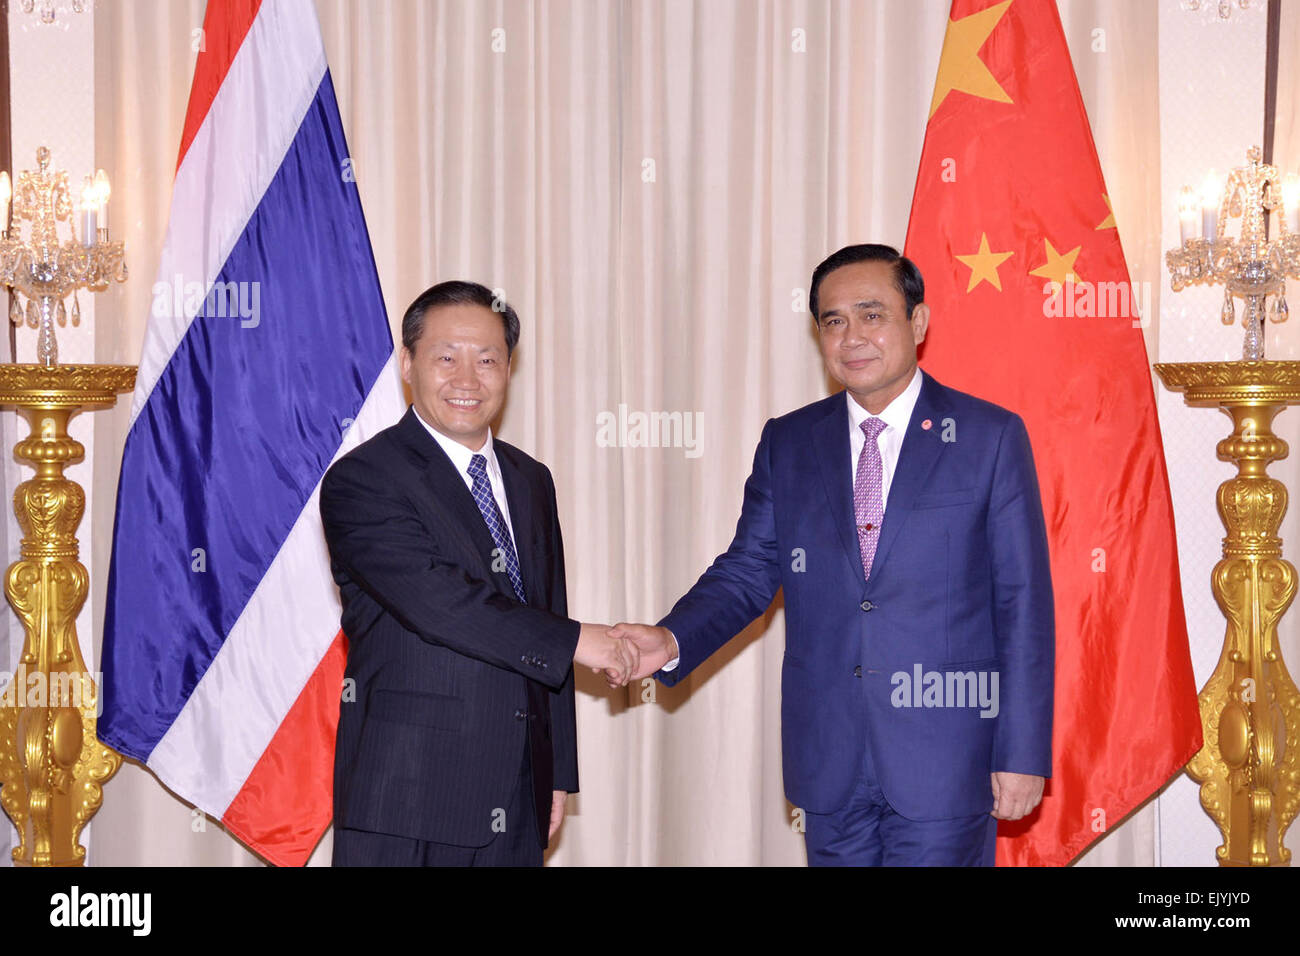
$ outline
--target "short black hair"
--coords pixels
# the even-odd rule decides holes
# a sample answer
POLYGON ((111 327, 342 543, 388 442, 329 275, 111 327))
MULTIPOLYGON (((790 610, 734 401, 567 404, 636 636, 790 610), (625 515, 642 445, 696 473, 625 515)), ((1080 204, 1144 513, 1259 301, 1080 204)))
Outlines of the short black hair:
POLYGON ((479 305, 501 315, 504 327, 508 358, 512 354, 520 335, 520 325, 518 316, 514 308, 483 285, 471 281, 451 280, 435 285, 421 293, 406 310, 402 323, 402 345, 413 353, 423 331, 425 314, 429 309, 449 305, 479 305))
POLYGON ((819 288, 821 283, 830 272, 847 265, 868 261, 882 261, 894 264, 896 284, 905 301, 907 317, 911 319, 915 306, 924 301, 924 283, 922 275, 914 263, 891 246, 880 244, 858 244, 844 247, 821 262, 813 272, 810 288, 809 305, 814 320, 820 325, 819 304, 819 288))

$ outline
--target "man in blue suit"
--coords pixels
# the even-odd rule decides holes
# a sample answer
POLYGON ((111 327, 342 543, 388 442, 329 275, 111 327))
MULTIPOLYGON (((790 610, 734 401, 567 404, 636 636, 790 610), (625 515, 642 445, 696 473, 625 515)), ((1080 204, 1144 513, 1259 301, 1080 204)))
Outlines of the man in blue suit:
POLYGON ((887 245, 855 245, 840 250, 816 267, 809 297, 826 369, 846 390, 765 423, 733 542, 657 626, 623 624, 610 633, 631 638, 642 652, 636 679, 654 672, 663 683, 673 685, 761 614, 784 588, 787 640, 782 679, 783 770, 787 798, 804 812, 810 865, 993 865, 997 819, 1019 820, 1037 807, 1050 772, 1054 652, 1054 613, 1046 533, 1028 435, 1020 416, 941 384, 919 370, 916 356, 930 317, 916 265, 887 245))

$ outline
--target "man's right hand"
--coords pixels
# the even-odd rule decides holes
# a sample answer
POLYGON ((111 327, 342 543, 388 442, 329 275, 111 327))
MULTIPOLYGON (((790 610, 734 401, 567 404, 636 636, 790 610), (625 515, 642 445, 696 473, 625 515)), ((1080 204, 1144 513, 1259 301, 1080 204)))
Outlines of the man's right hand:
POLYGON ((675 639, 670 631, 665 627, 642 624, 621 623, 610 629, 612 636, 626 639, 639 652, 639 663, 630 677, 635 680, 639 680, 656 672, 666 664, 679 656, 679 650, 675 639))
POLYGON ((639 668, 639 654, 635 645, 613 634, 611 629, 604 625, 582 623, 578 642, 574 655, 575 664, 591 667, 594 673, 604 673, 607 682, 611 687, 624 686, 639 668))

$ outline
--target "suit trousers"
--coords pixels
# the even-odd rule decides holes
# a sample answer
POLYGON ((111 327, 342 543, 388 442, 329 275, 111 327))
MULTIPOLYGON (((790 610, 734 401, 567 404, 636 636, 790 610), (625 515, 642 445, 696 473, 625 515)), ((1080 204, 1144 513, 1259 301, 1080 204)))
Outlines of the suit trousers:
POLYGON ((809 866, 994 866, 997 820, 989 813, 943 820, 916 821, 901 817, 887 802, 877 780, 874 762, 868 745, 859 777, 848 803, 837 811, 824 814, 807 813, 805 819, 805 841, 809 866))
POLYGON ((502 819, 505 829, 495 834, 492 840, 482 847, 465 847, 420 840, 402 836, 335 827, 332 866, 464 866, 540 867, 543 862, 543 851, 538 828, 529 755, 525 752, 521 757, 521 771, 502 819))

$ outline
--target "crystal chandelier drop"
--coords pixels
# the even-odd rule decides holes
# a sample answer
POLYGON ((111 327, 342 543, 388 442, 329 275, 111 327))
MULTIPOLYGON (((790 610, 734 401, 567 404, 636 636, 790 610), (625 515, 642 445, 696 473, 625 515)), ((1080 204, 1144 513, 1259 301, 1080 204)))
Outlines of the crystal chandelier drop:
POLYGON ((111 186, 103 170, 85 179, 79 202, 74 205, 66 171, 49 172, 50 150, 42 145, 37 151, 38 171, 23 170, 13 188, 7 172, 0 172, 0 283, 14 291, 10 303, 10 320, 38 329, 37 362, 50 367, 58 363, 54 325, 65 326, 69 318, 64 299, 72 295, 71 325, 81 324, 77 290, 102 291, 112 279, 122 283, 127 277, 123 241, 109 241, 107 212, 111 186), (69 238, 60 244, 57 224, 65 222, 69 238), (20 222, 30 222, 27 239, 22 239, 20 222), (77 213, 81 221, 81 234, 78 238, 77 213), (13 216, 10 224, 10 200, 13 216))
MULTIPOLYGON (((1183 0, 1182 7, 1187 10, 1194 12, 1211 7, 1211 0, 1183 0)), ((1232 0, 1217 0, 1217 14, 1220 19, 1226 20, 1230 18, 1233 5, 1232 0)), ((1243 10, 1249 9, 1251 5, 1250 0, 1236 0, 1236 6, 1243 10)))
MULTIPOLYGON (((44 24, 54 24, 57 19, 57 11, 58 7, 54 0, 42 0, 38 3, 34 0, 20 0, 20 10, 26 14, 38 13, 39 21, 44 24)), ((86 5, 85 0, 70 0, 66 8, 77 14, 84 12, 86 5)))

